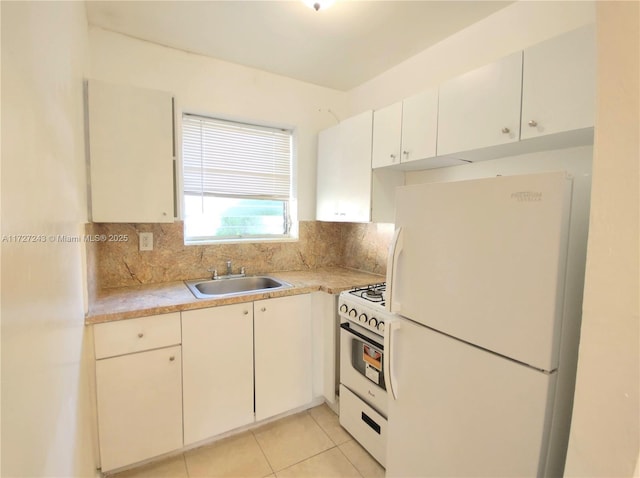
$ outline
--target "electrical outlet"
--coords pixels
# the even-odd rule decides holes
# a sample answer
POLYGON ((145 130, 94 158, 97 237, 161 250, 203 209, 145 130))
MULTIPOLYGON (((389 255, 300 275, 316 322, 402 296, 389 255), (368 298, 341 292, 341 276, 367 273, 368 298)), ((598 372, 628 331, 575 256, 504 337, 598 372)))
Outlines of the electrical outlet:
POLYGON ((139 251, 149 251, 153 250, 153 232, 139 232, 139 251))

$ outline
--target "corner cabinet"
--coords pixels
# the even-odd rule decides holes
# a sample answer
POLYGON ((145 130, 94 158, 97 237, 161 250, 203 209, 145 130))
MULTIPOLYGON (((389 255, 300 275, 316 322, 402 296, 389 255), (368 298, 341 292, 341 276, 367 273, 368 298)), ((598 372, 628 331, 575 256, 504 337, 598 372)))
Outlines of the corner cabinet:
POLYGON ((343 121, 337 125, 320 132, 318 138, 317 193, 317 202, 316 219, 320 221, 341 222, 393 222, 394 216, 395 187, 404 185, 404 173, 397 171, 372 170, 373 112, 367 111, 343 121))
POLYGON ((250 423, 254 422, 253 383, 253 303, 244 303, 182 312, 183 363, 184 429, 184 440, 186 446, 250 423))
POLYGON ((317 190, 317 204, 316 219, 322 221, 345 222, 369 222, 371 218, 371 185, 372 111, 366 111, 319 133, 318 143, 317 190))
POLYGON ((262 300, 254 302, 255 364, 255 408, 256 420, 262 420, 305 405, 312 401, 313 374, 312 355, 311 296, 308 294, 262 300))
POLYGON ((155 223, 162 222, 173 222, 175 213, 174 200, 174 159, 175 155, 173 98, 170 93, 125 85, 118 85, 92 79, 87 81, 87 105, 89 164, 91 193, 90 197, 91 221, 96 222, 155 223))
POLYGON ((182 403, 180 313, 162 315, 94 325, 94 345, 96 357, 96 379, 99 440, 102 472, 109 471, 178 449, 183 446, 182 429, 182 403))

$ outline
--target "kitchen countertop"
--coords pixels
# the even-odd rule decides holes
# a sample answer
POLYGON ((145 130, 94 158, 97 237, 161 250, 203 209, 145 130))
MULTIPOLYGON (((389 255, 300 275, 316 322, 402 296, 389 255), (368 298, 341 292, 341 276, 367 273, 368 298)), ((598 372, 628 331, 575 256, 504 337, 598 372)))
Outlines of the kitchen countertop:
POLYGON ((217 306, 320 291, 335 294, 353 287, 383 282, 384 276, 339 267, 302 271, 279 272, 260 274, 270 276, 289 282, 293 287, 280 290, 215 299, 197 299, 182 281, 99 290, 95 300, 91 302, 85 320, 86 325, 160 314, 217 306))

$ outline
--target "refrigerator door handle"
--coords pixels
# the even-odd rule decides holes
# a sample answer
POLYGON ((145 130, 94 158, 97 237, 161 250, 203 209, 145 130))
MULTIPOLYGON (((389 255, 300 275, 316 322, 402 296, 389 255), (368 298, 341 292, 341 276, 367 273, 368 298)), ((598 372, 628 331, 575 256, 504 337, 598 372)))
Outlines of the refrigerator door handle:
POLYGON ((400 325, 398 321, 393 320, 388 323, 384 336, 384 356, 383 363, 384 373, 386 378, 387 390, 390 394, 393 400, 397 400, 398 396, 395 376, 393 372, 393 335, 400 327, 400 325))
POLYGON ((395 231, 389 250, 387 266, 387 270, 386 287, 387 291, 386 306, 387 310, 394 312, 400 312, 400 304, 396 301, 393 293, 394 285, 397 274, 398 260, 403 248, 403 242, 402 227, 398 227, 395 231))

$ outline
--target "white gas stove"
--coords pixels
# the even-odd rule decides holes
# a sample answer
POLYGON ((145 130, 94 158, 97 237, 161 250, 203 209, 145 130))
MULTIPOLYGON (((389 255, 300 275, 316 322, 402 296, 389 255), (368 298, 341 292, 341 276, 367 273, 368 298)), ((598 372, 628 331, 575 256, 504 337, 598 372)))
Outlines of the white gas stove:
POLYGON ((392 314, 385 309, 386 283, 379 283, 340 292, 338 306, 339 315, 345 319, 355 323, 379 336, 384 336, 385 322, 392 314))
POLYGON ((386 461, 387 395, 384 367, 384 341, 385 327, 395 316, 385 309, 385 282, 341 292, 338 301, 338 311, 341 319, 340 332, 340 424, 379 462, 384 466, 386 461))

